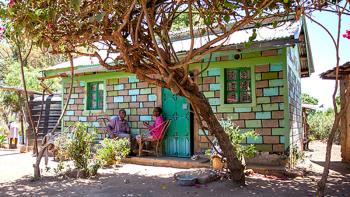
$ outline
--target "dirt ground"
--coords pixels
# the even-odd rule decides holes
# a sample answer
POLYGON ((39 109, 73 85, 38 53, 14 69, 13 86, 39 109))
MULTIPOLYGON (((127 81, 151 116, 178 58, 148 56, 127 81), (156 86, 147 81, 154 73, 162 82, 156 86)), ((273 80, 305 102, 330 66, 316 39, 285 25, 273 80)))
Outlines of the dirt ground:
MULTIPOLYGON (((58 177, 54 175, 53 169, 57 163, 49 161, 50 171, 46 172, 44 166, 42 167, 44 177, 41 181, 31 182, 33 158, 30 153, 20 154, 15 151, 0 151, 0 196, 95 196, 123 196, 127 197, 142 196, 148 197, 155 196, 266 196, 315 196, 315 186, 316 182, 320 177, 324 164, 325 148, 325 144, 318 142, 313 142, 310 147, 315 151, 310 152, 306 152, 306 160, 303 165, 309 169, 308 175, 304 177, 300 177, 293 179, 281 179, 270 176, 266 177, 262 175, 257 174, 247 177, 247 187, 238 187, 226 180, 222 180, 205 185, 198 185, 191 187, 185 187, 177 185, 173 178, 174 173, 187 171, 183 169, 143 166, 130 164, 126 164, 113 168, 99 170, 99 176, 92 179, 77 179, 58 177)), ((350 192, 350 164, 340 163, 340 146, 334 146, 333 151, 331 170, 330 175, 327 192, 327 196, 349 196, 350 192)))

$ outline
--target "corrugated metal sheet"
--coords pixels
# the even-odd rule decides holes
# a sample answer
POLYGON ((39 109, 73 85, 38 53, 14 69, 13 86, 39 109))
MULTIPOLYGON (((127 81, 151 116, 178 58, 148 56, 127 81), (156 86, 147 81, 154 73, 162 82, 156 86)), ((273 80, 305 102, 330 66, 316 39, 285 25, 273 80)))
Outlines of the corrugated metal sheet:
MULTIPOLYGON (((288 21, 276 28, 273 28, 272 25, 262 27, 257 29, 257 36, 255 40, 253 40, 257 42, 262 41, 268 41, 282 39, 287 38, 291 38, 297 39, 301 29, 301 22, 288 21)), ((239 44, 246 43, 249 41, 249 37, 253 34, 253 29, 247 29, 243 30, 237 31, 230 35, 227 41, 223 45, 223 46, 239 44)), ((181 40, 173 42, 173 46, 176 52, 189 51, 190 47, 191 39, 187 39, 185 40, 181 40)), ((210 40, 216 39, 214 38, 218 37, 214 35, 210 35, 208 40, 208 36, 204 36, 200 37, 194 39, 194 47, 195 49, 199 48, 204 45, 210 40)), ((218 42, 211 46, 214 47, 222 44, 222 42, 218 42)))
MULTIPOLYGON (((265 41, 269 41, 290 38, 298 39, 300 32, 302 24, 301 19, 300 21, 296 21, 287 21, 275 28, 271 25, 264 26, 257 29, 257 36, 254 42, 265 41)), ((233 45, 245 43, 249 41, 249 37, 253 34, 253 28, 241 30, 232 33, 226 41, 223 46, 233 45)), ((98 58, 94 57, 82 56, 74 59, 74 65, 75 67, 83 65, 94 65, 99 64, 98 58)), ((189 51, 190 47, 191 39, 185 39, 181 40, 177 39, 179 40, 173 42, 173 47, 176 52, 182 52, 189 51)), ((210 40, 216 39, 216 35, 210 35, 208 40, 208 36, 198 37, 194 39, 194 47, 195 49, 199 48, 204 45, 210 40)), ((70 67, 69 61, 47 68, 46 71, 55 70, 70 67)), ((100 54, 103 59, 106 55, 106 51, 102 51, 98 53, 100 54)), ((218 42, 211 46, 214 47, 222 44, 222 42, 218 42)), ((110 56, 113 58, 117 56, 117 54, 111 54, 110 56)))

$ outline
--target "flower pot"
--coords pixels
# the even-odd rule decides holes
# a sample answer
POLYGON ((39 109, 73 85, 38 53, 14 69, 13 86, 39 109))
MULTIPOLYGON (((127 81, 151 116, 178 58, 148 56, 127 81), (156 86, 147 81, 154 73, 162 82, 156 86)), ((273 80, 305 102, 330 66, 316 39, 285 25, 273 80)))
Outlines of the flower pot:
POLYGON ((222 170, 224 166, 224 164, 219 156, 213 156, 212 159, 212 165, 213 169, 218 170, 222 170))
POLYGON ((18 148, 20 153, 26 153, 27 152, 26 147, 26 145, 20 144, 19 143, 18 148))

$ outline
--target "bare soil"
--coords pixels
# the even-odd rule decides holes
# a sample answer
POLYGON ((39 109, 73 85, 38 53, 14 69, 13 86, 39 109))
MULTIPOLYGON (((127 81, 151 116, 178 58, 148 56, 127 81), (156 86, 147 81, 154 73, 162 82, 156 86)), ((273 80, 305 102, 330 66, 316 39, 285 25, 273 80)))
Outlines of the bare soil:
MULTIPOLYGON (((124 196, 128 197, 135 196, 200 196, 291 196, 315 196, 316 181, 320 178, 324 163, 325 149, 326 144, 319 142, 314 142, 309 145, 314 152, 306 152, 306 161, 300 166, 308 169, 307 176, 292 179, 286 178, 279 178, 272 176, 266 176, 255 173, 247 177, 247 187, 240 187, 233 185, 229 180, 221 180, 205 185, 198 185, 190 187, 179 186, 175 181, 173 177, 175 173, 181 172, 190 170, 161 167, 155 167, 127 164, 123 164, 117 167, 99 170, 99 176, 89 179, 75 179, 62 176, 56 176, 52 169, 56 167, 57 163, 52 161, 49 162, 50 171, 46 172, 43 164, 43 179, 34 182, 30 180, 33 172, 32 166, 34 159, 30 153, 20 154, 14 151, 0 151, 0 196, 100 196, 124 196)), ((329 196, 349 196, 350 190, 350 165, 341 163, 340 154, 340 147, 336 145, 333 148, 332 162, 330 176, 326 193, 329 196)))

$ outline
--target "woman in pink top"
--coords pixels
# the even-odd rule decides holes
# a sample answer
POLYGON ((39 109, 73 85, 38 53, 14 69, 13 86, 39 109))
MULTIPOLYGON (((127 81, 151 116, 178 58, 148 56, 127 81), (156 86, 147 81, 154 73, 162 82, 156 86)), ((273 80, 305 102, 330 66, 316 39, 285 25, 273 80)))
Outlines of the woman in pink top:
MULTIPOLYGON (((162 113, 162 109, 159 107, 155 107, 153 111, 153 115, 152 115, 155 119, 153 125, 149 125, 149 123, 147 122, 142 123, 148 128, 150 132, 148 134, 144 135, 144 138, 154 139, 158 139, 161 137, 162 127, 164 120, 161 114, 162 113)), ((137 135, 136 138, 138 140, 140 139, 140 135, 137 135)))

